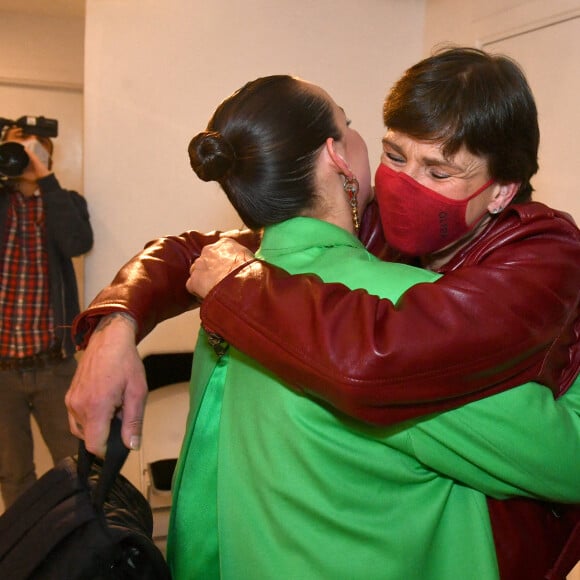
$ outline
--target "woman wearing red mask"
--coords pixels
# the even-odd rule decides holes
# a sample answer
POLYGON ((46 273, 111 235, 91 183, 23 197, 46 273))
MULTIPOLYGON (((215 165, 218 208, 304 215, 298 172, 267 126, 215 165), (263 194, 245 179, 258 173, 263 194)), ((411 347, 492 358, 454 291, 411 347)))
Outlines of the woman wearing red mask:
MULTIPOLYGON (((580 232, 569 216, 531 200, 531 177, 536 173, 539 136, 534 100, 522 72, 511 60, 472 49, 447 49, 415 65, 397 82, 386 99, 384 153, 376 179, 376 202, 367 208, 359 235, 372 252, 384 258, 418 264, 446 275, 434 284, 413 286, 396 304, 337 285, 325 285, 313 276, 292 277, 257 260, 244 263, 248 255, 226 239, 196 262, 188 287, 205 298, 200 312, 205 326, 306 392, 365 422, 388 424, 454 407, 530 380, 541 382, 560 395, 571 386, 580 369, 580 232), (230 274, 208 294, 209 288, 232 270, 230 274), (212 276, 198 277, 211 270, 212 276)), ((103 315, 119 312, 132 318, 107 318, 105 331, 95 334, 67 398, 73 431, 98 451, 102 449, 112 408, 123 400, 125 441, 139 434, 146 389, 136 354, 129 360, 125 353, 161 320, 198 305, 197 298, 175 289, 186 282, 188 265, 198 256, 202 246, 219 238, 191 233, 159 240, 126 266, 76 323, 77 335, 86 342, 94 325, 103 315), (111 388, 98 378, 118 362, 104 343, 123 353, 124 365, 115 370, 111 388)), ((533 578, 543 564, 532 536, 539 516, 527 527, 527 546, 534 550, 520 559, 513 540, 523 536, 505 526, 525 521, 512 517, 504 521, 504 535, 498 538, 501 577, 533 578)), ((240 234, 238 239, 253 250, 257 243, 254 235, 240 234)))

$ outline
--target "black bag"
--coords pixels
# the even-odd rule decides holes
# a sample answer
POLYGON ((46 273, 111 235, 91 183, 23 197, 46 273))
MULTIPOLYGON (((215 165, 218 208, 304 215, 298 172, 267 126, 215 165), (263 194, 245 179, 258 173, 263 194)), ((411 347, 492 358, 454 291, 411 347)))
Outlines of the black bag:
POLYGON ((112 422, 105 461, 101 463, 80 444, 78 457, 66 458, 43 476, 14 503, 0 518, 0 578, 7 580, 170 580, 170 574, 163 555, 151 539, 153 524, 150 506, 142 494, 119 472, 128 454, 121 440, 119 419, 112 422))

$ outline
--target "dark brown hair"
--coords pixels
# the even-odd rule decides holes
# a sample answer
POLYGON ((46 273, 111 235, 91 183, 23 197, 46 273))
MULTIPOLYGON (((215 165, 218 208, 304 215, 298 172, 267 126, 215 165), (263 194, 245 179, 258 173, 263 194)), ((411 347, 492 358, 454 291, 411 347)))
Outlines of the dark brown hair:
POLYGON ((474 48, 451 47, 442 50, 412 66, 393 87, 387 96, 383 111, 385 126, 420 140, 442 142, 445 155, 453 155, 464 145, 470 153, 487 158, 491 176, 500 183, 521 182, 515 201, 525 201, 530 199, 533 189, 529 180, 538 170, 539 131, 536 105, 524 74, 518 64, 506 56, 490 54, 474 48))
POLYGON ((330 102, 303 82, 286 74, 259 78, 248 83, 220 104, 207 125, 207 130, 193 137, 188 149, 192 168, 202 180, 218 182, 247 226, 256 229, 294 217, 313 206, 315 199, 314 169, 318 153, 328 137, 341 139, 330 102))

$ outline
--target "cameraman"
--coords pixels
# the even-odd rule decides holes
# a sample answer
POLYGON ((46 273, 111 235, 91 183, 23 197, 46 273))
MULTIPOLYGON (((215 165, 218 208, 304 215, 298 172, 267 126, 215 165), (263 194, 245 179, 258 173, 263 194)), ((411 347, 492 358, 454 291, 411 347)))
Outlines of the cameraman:
POLYGON ((53 145, 50 138, 27 133, 25 128, 12 125, 3 132, 2 143, 15 142, 23 145, 30 161, 18 176, 0 175, 0 343, 0 488, 6 508, 28 487, 36 480, 30 419, 30 414, 34 415, 54 462, 77 452, 78 442, 70 433, 64 401, 64 397, 76 367, 73 344, 70 335, 70 325, 79 308, 77 284, 71 258, 85 253, 92 248, 93 238, 86 201, 78 193, 62 189, 51 169, 53 145), (37 156, 34 150, 35 141, 44 147, 37 156))

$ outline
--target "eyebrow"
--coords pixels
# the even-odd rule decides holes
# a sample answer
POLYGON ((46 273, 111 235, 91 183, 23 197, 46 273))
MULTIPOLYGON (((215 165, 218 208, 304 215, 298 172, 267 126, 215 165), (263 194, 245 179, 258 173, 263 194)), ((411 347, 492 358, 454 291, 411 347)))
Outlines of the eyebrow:
MULTIPOLYGON (((445 166, 462 171, 465 169, 444 156, 441 157, 422 157, 422 161, 429 166, 445 166)), ((405 156, 403 151, 399 145, 389 139, 385 137, 382 140, 383 145, 387 145, 392 148, 398 153, 403 156, 405 156)))

